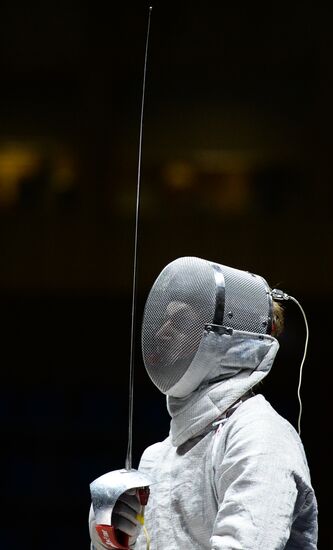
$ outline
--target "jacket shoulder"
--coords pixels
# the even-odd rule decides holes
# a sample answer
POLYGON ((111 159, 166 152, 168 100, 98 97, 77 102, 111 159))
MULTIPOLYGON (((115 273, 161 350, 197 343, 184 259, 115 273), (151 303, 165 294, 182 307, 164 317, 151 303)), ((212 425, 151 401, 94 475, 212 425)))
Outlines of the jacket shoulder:
POLYGON ((168 436, 166 439, 160 442, 155 443, 146 448, 143 453, 141 457, 139 466, 139 470, 146 470, 150 469, 158 463, 161 459, 172 447, 171 442, 168 436))
POLYGON ((284 434, 299 444, 301 441, 296 431, 289 421, 282 417, 260 393, 248 399, 241 404, 230 417, 230 422, 227 422, 226 426, 230 429, 245 428, 244 429, 252 427, 253 436, 256 437, 256 432, 255 427, 260 431, 267 431, 272 437, 276 434, 280 435, 284 434))
POLYGON ((263 395, 260 394, 250 398, 240 405, 225 424, 224 428, 221 432, 221 443, 224 448, 224 452, 229 449, 238 448, 249 453, 261 455, 271 455, 282 463, 285 461, 290 469, 302 472, 302 477, 309 478, 309 472, 306 458, 302 442, 294 427, 273 408, 263 395))

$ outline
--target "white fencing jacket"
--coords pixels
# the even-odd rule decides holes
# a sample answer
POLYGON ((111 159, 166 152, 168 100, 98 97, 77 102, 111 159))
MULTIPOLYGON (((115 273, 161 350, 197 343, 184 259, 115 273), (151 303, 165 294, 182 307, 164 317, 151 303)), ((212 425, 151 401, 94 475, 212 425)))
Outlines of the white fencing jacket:
MULTIPOLYGON (((261 350, 255 342, 255 353, 260 360, 251 376, 246 370, 247 363, 244 350, 249 348, 247 335, 243 342, 237 342, 226 349, 227 364, 231 364, 230 358, 242 357, 242 368, 237 374, 210 385, 205 384, 185 399, 168 398, 168 409, 172 418, 170 434, 165 440, 148 447, 142 455, 139 470, 148 474, 154 481, 145 514, 145 524, 151 539, 151 550, 315 550, 317 546, 317 504, 302 443, 295 429, 272 408, 261 394, 237 402, 236 406, 231 406, 253 386, 253 380, 260 380, 269 372, 278 348, 278 342, 272 337, 265 337, 261 350)), ((141 531, 134 548, 138 550, 146 550, 146 539, 141 531)), ((248 358, 253 355, 253 350, 248 352, 248 358)))
MULTIPOLYGON (((145 524, 151 539, 151 550, 237 550, 315 550, 317 546, 317 510, 316 501, 302 444, 294 428, 274 410, 261 394, 246 400, 226 419, 215 429, 211 429, 203 435, 190 439, 177 447, 172 444, 170 437, 146 449, 142 457, 139 469, 149 474, 156 481, 151 486, 151 493, 145 514, 145 524)), ((141 532, 134 550, 146 550, 146 540, 141 532)))
MULTIPOLYGON (((295 429, 272 408, 262 395, 251 395, 250 389, 266 376, 272 365, 279 346, 277 340, 271 336, 235 331, 231 339, 223 334, 216 343, 215 362, 198 388, 191 392, 184 398, 168 397, 167 404, 171 419, 170 435, 166 439, 147 448, 141 459, 139 470, 149 475, 152 480, 150 497, 145 512, 145 524, 151 539, 150 550, 317 550, 317 504, 302 443, 295 429)), ((134 546, 135 550, 147 550, 146 539, 142 530, 134 546)), ((95 539, 92 548, 103 548, 95 539)))

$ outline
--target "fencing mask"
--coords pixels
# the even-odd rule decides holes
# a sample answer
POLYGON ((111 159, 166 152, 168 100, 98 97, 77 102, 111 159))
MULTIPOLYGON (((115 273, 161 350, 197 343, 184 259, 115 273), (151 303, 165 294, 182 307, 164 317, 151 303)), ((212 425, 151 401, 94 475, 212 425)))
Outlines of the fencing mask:
POLYGON ((272 319, 272 300, 269 287, 266 281, 260 276, 195 257, 185 257, 177 259, 166 266, 157 278, 150 292, 145 306, 142 329, 142 346, 144 363, 147 371, 154 384, 167 396, 183 397, 198 387, 208 374, 221 361, 219 350, 220 342, 224 335, 228 337, 241 331, 251 333, 263 339, 263 335, 270 334, 272 319))

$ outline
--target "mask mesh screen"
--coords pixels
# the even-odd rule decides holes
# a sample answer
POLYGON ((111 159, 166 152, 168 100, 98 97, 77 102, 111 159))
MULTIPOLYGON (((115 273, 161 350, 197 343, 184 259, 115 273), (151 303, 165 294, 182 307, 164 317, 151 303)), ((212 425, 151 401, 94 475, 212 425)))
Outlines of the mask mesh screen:
POLYGON ((192 257, 178 258, 165 268, 154 283, 147 300, 143 317, 142 338, 143 359, 148 373, 155 385, 163 392, 167 392, 183 375, 194 358, 201 340, 205 324, 212 322, 214 316, 216 296, 216 287, 213 269, 208 261, 192 257))
POLYGON ((239 330, 260 333, 267 333, 269 325, 269 297, 266 291, 268 287, 262 277, 243 271, 228 267, 223 265, 221 266, 225 280, 225 304, 223 325, 239 330))

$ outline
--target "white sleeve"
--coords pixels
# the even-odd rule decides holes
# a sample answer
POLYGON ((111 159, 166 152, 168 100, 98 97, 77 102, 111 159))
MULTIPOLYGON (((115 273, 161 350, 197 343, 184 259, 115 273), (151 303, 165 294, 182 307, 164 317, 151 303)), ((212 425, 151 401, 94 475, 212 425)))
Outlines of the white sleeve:
POLYGON ((284 437, 282 430, 275 430, 276 426, 257 418, 256 422, 250 421, 232 422, 232 427, 228 432, 225 449, 217 449, 214 468, 215 485, 218 510, 211 539, 211 550, 283 550, 289 538, 297 494, 297 488, 288 457, 288 438, 284 437))

